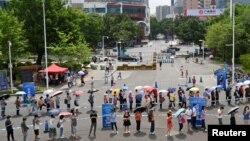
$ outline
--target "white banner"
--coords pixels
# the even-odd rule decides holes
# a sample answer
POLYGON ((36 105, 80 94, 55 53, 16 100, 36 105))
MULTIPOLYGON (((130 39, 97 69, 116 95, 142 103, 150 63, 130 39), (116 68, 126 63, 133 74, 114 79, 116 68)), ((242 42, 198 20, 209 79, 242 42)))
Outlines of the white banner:
POLYGON ((200 16, 198 17, 203 16, 218 16, 222 14, 223 14, 224 10, 225 9, 187 9, 186 14, 186 16, 200 16))

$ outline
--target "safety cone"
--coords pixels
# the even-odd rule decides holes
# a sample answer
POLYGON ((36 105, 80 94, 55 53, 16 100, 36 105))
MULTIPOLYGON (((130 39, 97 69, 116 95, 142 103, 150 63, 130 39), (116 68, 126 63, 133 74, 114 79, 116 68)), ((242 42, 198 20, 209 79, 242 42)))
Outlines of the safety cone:
POLYGON ((189 79, 188 83, 191 83, 191 77, 189 77, 189 79))
POLYGON ((49 125, 47 120, 46 119, 44 126, 44 133, 48 133, 49 131, 49 125))
POLYGON ((202 77, 201 75, 200 79, 200 83, 202 83, 203 82, 202 77))

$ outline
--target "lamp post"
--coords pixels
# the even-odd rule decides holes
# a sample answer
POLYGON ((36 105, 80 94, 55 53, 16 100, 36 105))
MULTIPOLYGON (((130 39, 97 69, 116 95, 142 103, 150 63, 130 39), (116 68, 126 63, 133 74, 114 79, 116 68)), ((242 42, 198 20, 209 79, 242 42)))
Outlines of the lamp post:
POLYGON ((234 75, 235 71, 235 3, 234 5, 233 0, 230 0, 230 18, 232 21, 232 84, 234 84, 235 74, 234 75))
POLYGON ((11 48, 12 44, 11 41, 8 41, 9 49, 9 62, 10 76, 10 82, 11 94, 13 94, 13 82, 12 73, 12 69, 13 65, 12 67, 11 56, 11 48))
POLYGON ((203 61, 205 59, 204 50, 205 47, 204 42, 205 44, 204 40, 200 40, 198 41, 202 42, 203 54, 203 61))
POLYGON ((49 87, 49 83, 48 78, 49 80, 48 73, 48 69, 47 71, 48 63, 47 49, 46 34, 46 23, 45 18, 46 20, 45 13, 45 0, 42 0, 43 12, 43 17, 44 31, 44 41, 45 55, 45 66, 46 80, 46 89, 50 88, 49 87))
POLYGON ((104 48, 105 44, 104 39, 106 37, 108 40, 109 37, 108 36, 102 36, 102 47, 103 57, 104 59, 105 53, 105 49, 104 48))

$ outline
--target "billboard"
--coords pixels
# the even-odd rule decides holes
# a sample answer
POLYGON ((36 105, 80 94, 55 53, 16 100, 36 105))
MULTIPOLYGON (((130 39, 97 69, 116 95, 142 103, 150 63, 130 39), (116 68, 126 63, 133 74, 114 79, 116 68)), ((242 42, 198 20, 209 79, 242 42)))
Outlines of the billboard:
POLYGON ((8 86, 7 73, 8 72, 4 70, 0 70, 0 89, 2 90, 6 90, 8 86))
POLYGON ((207 16, 218 16, 222 14, 223 14, 224 10, 225 9, 187 9, 186 12, 186 14, 184 15, 189 16, 196 16, 200 17, 207 16))

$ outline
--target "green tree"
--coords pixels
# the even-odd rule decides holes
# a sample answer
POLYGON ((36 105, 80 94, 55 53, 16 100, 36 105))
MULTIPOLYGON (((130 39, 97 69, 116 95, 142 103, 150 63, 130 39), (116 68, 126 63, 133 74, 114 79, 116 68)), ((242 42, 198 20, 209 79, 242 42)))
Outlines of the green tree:
POLYGON ((151 31, 150 35, 151 39, 156 39, 156 36, 160 33, 161 33, 162 30, 161 29, 160 22, 157 21, 156 17, 150 17, 150 33, 151 31))
POLYGON ((240 62, 242 65, 244 70, 250 71, 250 54, 243 54, 245 55, 241 55, 240 58, 240 62))
POLYGON ((11 47, 12 59, 15 59, 23 56, 26 55, 25 49, 26 51, 27 47, 27 42, 23 35, 24 32, 23 27, 23 23, 18 21, 18 19, 14 16, 12 11, 8 11, 1 9, 0 10, 0 49, 1 53, 0 56, 1 60, 7 62, 8 58, 8 41, 11 41, 12 45, 11 47))

